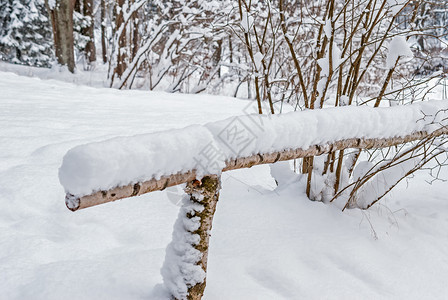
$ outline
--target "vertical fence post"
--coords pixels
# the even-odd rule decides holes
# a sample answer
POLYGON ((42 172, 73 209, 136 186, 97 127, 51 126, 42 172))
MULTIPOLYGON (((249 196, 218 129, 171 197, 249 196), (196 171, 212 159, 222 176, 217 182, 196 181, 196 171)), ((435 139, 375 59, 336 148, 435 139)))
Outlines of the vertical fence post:
POLYGON ((186 195, 183 200, 183 204, 180 210, 178 218, 174 227, 173 238, 172 242, 168 245, 164 265, 162 269, 162 274, 166 288, 168 289, 174 299, 183 300, 198 300, 202 298, 206 284, 206 276, 209 241, 213 218, 219 197, 220 183, 220 177, 216 175, 208 175, 199 180, 195 180, 187 184, 185 189, 186 195))

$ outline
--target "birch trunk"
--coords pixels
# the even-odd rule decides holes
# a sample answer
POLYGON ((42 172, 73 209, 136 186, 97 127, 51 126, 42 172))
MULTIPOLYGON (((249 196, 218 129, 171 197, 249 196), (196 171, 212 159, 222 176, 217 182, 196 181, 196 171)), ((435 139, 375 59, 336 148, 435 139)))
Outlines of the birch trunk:
POLYGON ((180 210, 178 218, 174 226, 173 238, 166 250, 166 256, 164 264, 161 271, 165 286, 171 294, 171 297, 177 300, 199 300, 202 298, 206 284, 206 277, 208 253, 210 233, 212 228, 212 222, 219 196, 220 183, 220 179, 217 175, 204 176, 200 181, 196 179, 188 182, 185 189, 187 196, 183 200, 183 204, 180 210))
MULTIPOLYGON (((201 219, 200 224, 200 228, 193 233, 200 235, 200 243, 194 247, 202 253, 202 259, 198 263, 205 272, 207 271, 207 264, 210 233, 212 228, 212 223, 217 203, 219 199, 220 182, 220 178, 216 176, 206 176, 199 182, 196 180, 187 184, 185 191, 190 195, 190 199, 194 202, 204 206, 204 210, 196 215, 201 219)), ((203 282, 190 288, 188 298, 190 300, 199 300, 202 298, 206 284, 206 277, 203 282)))

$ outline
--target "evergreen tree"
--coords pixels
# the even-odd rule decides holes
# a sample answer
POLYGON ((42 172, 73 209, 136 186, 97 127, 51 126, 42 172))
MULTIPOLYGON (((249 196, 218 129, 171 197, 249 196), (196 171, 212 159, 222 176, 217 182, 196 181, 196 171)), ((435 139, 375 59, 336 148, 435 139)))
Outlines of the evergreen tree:
POLYGON ((47 14, 43 0, 1 0, 0 5, 0 58, 7 61, 29 65, 40 66, 49 66, 53 56, 51 26, 47 14))

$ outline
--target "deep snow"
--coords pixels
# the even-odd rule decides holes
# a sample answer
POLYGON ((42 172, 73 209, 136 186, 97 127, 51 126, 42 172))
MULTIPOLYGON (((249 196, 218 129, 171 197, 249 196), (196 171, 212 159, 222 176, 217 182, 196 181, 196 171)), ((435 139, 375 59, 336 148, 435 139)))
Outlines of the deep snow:
MULTIPOLYGON (((42 80, 0 72, 0 264, 0 299, 165 299, 160 272, 178 211, 179 189, 172 189, 103 205, 73 213, 65 208, 64 191, 58 180, 58 169, 67 150, 77 145, 123 135, 133 135, 205 123, 240 114, 247 109, 247 101, 203 95, 198 96, 91 88, 52 80, 42 80)), ((303 183, 299 177, 281 181, 277 189, 268 165, 225 173, 211 239, 205 299, 447 299, 448 255, 448 183, 436 182, 431 185, 424 183, 430 177, 420 172, 408 185, 402 183, 389 198, 367 211, 353 210, 342 212, 333 206, 305 200, 303 183)))

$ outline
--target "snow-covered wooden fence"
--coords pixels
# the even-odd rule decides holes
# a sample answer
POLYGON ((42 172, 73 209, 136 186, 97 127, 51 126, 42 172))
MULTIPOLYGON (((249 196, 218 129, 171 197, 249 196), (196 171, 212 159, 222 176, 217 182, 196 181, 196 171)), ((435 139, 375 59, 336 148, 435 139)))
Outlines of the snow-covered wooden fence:
POLYGON ((167 249, 166 259, 162 271, 165 285, 175 299, 201 299, 205 288, 209 237, 212 226, 213 217, 219 197, 221 172, 260 165, 313 156, 349 148, 367 149, 386 147, 448 134, 448 101, 432 101, 399 107, 384 108, 348 107, 291 113, 272 116, 246 115, 203 125, 195 125, 182 129, 129 137, 121 137, 102 142, 78 146, 69 151, 64 158, 59 174, 60 180, 66 191, 66 206, 73 211, 186 183, 186 195, 174 229, 173 240, 167 249))

